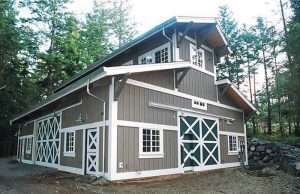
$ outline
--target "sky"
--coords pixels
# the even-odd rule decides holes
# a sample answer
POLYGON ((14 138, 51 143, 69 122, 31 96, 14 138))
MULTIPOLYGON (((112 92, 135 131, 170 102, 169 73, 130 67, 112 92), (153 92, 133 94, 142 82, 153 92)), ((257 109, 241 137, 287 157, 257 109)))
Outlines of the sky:
MULTIPOLYGON (((261 16, 266 18, 268 22, 278 24, 280 19, 279 8, 279 0, 130 0, 132 5, 132 15, 137 24, 137 29, 139 33, 144 32, 154 26, 174 16, 187 16, 218 17, 218 7, 227 4, 232 11, 236 19, 240 23, 253 24, 255 21, 257 16, 261 16)), ((70 6, 70 9, 79 16, 91 10, 94 0, 73 0, 73 2, 70 6)))
MULTIPOLYGON (((132 5, 132 16, 137 24, 137 28, 138 34, 144 33, 146 31, 168 19, 174 16, 188 16, 211 17, 218 17, 218 7, 224 5, 228 5, 233 14, 233 16, 239 24, 244 24, 248 25, 255 24, 257 16, 264 17, 269 25, 274 24, 278 29, 282 30, 282 26, 279 5, 279 0, 129 0, 132 5)), ((79 16, 79 17, 92 9, 94 0, 73 0, 73 2, 69 7, 69 9, 79 16)), ((257 86, 259 90, 262 87, 264 82, 264 78, 263 69, 260 69, 257 78, 257 86)), ((243 92, 246 93, 248 84, 245 82, 247 84, 242 87, 243 92)), ((289 0, 283 0, 284 3, 289 0)))

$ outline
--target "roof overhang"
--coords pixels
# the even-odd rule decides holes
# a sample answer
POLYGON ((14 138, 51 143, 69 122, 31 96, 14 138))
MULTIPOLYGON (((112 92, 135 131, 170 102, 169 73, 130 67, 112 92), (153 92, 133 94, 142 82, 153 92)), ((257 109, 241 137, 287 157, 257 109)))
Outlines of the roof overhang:
POLYGON ((227 79, 223 79, 223 80, 216 81, 216 85, 221 86, 227 86, 227 88, 225 92, 226 94, 227 95, 236 102, 236 104, 240 106, 248 116, 254 113, 258 114, 259 113, 255 106, 251 103, 243 93, 232 83, 227 79))
POLYGON ((156 26, 150 30, 134 39, 128 43, 122 46, 118 49, 114 51, 106 57, 98 61, 91 65, 79 74, 75 76, 63 84, 54 91, 57 92, 75 81, 90 73, 98 68, 102 66, 107 62, 120 55, 129 49, 139 44, 153 36, 159 33, 170 28, 174 27, 175 24, 188 24, 193 23, 194 27, 201 24, 211 24, 215 26, 215 29, 209 38, 214 41, 214 44, 218 46, 221 51, 222 55, 228 53, 232 53, 228 45, 228 42, 225 37, 216 18, 210 17, 202 17, 180 16, 175 16, 164 22, 156 26))
POLYGON ((124 66, 106 67, 102 67, 96 71, 93 72, 89 75, 85 77, 74 82, 58 92, 51 95, 45 100, 36 106, 10 120, 11 126, 15 122, 32 113, 58 100, 63 97, 84 87, 88 84, 88 82, 92 83, 98 80, 102 79, 106 77, 119 75, 126 74, 131 74, 145 72, 158 71, 176 69, 194 68, 191 64, 187 62, 177 62, 175 63, 164 63, 156 64, 136 65, 124 66))

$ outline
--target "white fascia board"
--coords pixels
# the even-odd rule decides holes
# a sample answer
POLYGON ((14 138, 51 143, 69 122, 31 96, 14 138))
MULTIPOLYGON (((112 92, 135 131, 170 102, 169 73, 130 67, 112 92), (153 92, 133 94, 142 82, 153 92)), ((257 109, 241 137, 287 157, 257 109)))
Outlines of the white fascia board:
POLYGON ((231 83, 231 88, 246 102, 249 107, 250 105, 251 109, 252 109, 256 112, 258 112, 256 108, 253 106, 251 102, 249 102, 249 101, 236 87, 232 84, 231 83))
POLYGON ((216 85, 228 84, 243 100, 244 101, 246 102, 248 106, 256 112, 257 112, 257 110, 247 98, 242 94, 232 82, 229 81, 231 80, 225 79, 217 81, 216 80, 216 85))
POLYGON ((176 21, 180 23, 194 22, 195 23, 217 23, 217 22, 216 18, 210 17, 201 17, 185 16, 176 16, 176 21))
POLYGON ((122 66, 108 67, 104 67, 104 71, 106 72, 107 76, 111 76, 116 75, 130 73, 137 73, 151 71, 164 70, 173 69, 186 68, 191 67, 191 64, 187 62, 176 62, 174 63, 159 63, 142 65, 138 65, 122 66))
POLYGON ((223 80, 219 80, 214 83, 217 85, 227 84, 231 84, 231 83, 229 79, 221 79, 223 80))

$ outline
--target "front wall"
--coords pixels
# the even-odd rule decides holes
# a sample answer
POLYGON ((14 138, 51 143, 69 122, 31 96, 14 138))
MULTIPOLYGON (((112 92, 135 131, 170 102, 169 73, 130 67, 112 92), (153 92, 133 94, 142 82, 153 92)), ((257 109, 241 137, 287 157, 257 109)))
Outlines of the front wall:
POLYGON ((70 157, 64 156, 64 135, 65 135, 62 131, 61 135, 61 139, 60 154, 60 165, 72 167, 77 168, 82 168, 82 164, 83 148, 83 130, 76 130, 75 137, 75 157, 70 157))
MULTIPOLYGON (((192 103, 190 99, 183 98, 144 88, 126 84, 121 93, 118 104, 118 119, 120 120, 135 121, 140 122, 161 124, 168 125, 177 125, 177 113, 174 111, 155 108, 149 106, 149 102, 162 103, 160 104, 170 105, 182 108, 191 109, 201 112, 201 110, 192 108, 192 103)), ((239 132, 244 133, 243 122, 243 113, 223 108, 212 105, 208 105, 208 110, 203 112, 205 112, 222 116, 234 118, 235 120, 232 125, 227 126, 226 124, 220 126, 222 130, 226 131, 239 132)))
POLYGON ((139 128, 127 127, 122 127, 118 126, 118 143, 117 150, 118 148, 117 162, 118 172, 131 172, 147 170, 167 169, 172 168, 178 168, 177 141, 177 131, 172 131, 164 130, 163 135, 163 141, 164 147, 163 149, 164 153, 164 157, 162 158, 143 159, 139 159, 139 128), (123 162, 124 168, 119 168, 118 162, 123 162))
POLYGON ((208 99, 213 101, 217 101, 217 92, 215 84, 215 78, 212 76, 202 72, 192 69, 190 69, 179 85, 178 88, 179 91, 185 93, 198 97, 208 99))

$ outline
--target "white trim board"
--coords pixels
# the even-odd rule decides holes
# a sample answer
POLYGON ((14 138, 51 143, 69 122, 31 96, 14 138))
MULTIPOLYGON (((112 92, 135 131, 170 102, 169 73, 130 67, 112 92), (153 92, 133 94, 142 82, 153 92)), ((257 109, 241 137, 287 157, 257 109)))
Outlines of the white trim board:
POLYGON ((33 164, 33 161, 31 160, 21 159, 21 162, 25 164, 33 164))
MULTIPOLYGON (((103 121, 101 121, 99 122, 90 123, 79 125, 78 125, 70 127, 66 127, 62 129, 61 128, 61 132, 74 131, 79 130, 83 130, 89 128, 93 128, 101 126, 103 126, 103 121)), ((107 119, 105 122, 105 126, 108 126, 109 123, 107 119)))
POLYGON ((58 170, 59 170, 71 173, 82 175, 84 175, 84 174, 81 168, 70 167, 68 166, 60 165, 59 167, 58 165, 58 170))
MULTIPOLYGON (((134 179, 159 176, 169 175, 180 174, 184 174, 184 169, 182 168, 170 168, 172 169, 167 169, 149 170, 145 171, 127 172, 117 173, 115 177, 112 179, 108 179, 112 181, 123 180, 134 179)), ((200 168, 194 168, 194 171, 197 172, 212 170, 215 170, 225 168, 239 167, 240 165, 239 161, 234 163, 230 163, 220 164, 212 166, 208 166, 200 168)))
POLYGON ((126 83, 132 85, 139 87, 145 88, 164 93, 176 96, 188 99, 196 99, 204 102, 209 104, 224 108, 229 109, 240 112, 244 112, 242 110, 234 107, 223 104, 209 100, 202 98, 201 98, 184 93, 169 89, 158 86, 151 84, 135 80, 131 79, 128 79, 126 83))
POLYGON ((174 126, 170 125, 166 125, 150 123, 138 122, 132 121, 118 120, 117 123, 118 126, 137 127, 136 128, 144 127, 142 128, 154 128, 166 130, 172 130, 177 131, 178 129, 178 128, 175 124, 174 126))
POLYGON ((234 118, 226 117, 218 115, 207 113, 200 111, 191 110, 191 109, 182 108, 174 106, 162 104, 159 103, 149 102, 149 106, 152 107, 164 109, 169 110, 184 112, 193 113, 200 115, 204 115, 205 116, 219 118, 233 121, 235 120, 234 118))
POLYGON ((245 137, 246 135, 247 134, 235 132, 221 131, 219 131, 220 135, 234 136, 245 137))
POLYGON ((165 169, 153 170, 141 171, 131 172, 117 173, 113 179, 110 181, 119 180, 135 179, 140 178, 153 177, 157 176, 168 175, 184 173, 185 172, 181 169, 177 168, 173 168, 171 169, 165 169))

